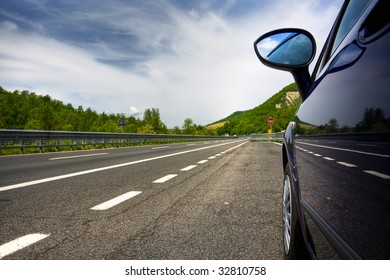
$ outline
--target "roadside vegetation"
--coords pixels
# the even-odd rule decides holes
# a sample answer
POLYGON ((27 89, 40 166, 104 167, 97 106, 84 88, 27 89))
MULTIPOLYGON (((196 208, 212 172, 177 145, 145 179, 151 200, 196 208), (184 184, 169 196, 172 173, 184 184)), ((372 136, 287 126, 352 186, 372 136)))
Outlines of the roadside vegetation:
POLYGON ((144 110, 143 119, 123 114, 114 114, 98 113, 90 108, 85 109, 81 106, 75 107, 71 104, 65 104, 58 100, 53 99, 48 95, 42 96, 30 91, 7 91, 0 87, 0 129, 44 130, 59 131, 99 132, 128 133, 204 135, 247 135, 253 133, 264 133, 268 131, 267 117, 273 117, 275 121, 273 128, 275 132, 284 130, 296 111, 300 103, 295 83, 287 86, 259 106, 247 111, 238 111, 225 118, 207 126, 196 125, 191 118, 186 118, 181 125, 170 129, 162 122, 158 108, 151 108, 144 110))
POLYGON ((81 106, 74 108, 72 104, 65 104, 61 101, 52 99, 49 95, 43 96, 27 91, 19 91, 9 92, 0 87, 0 129, 44 130, 57 131, 101 132, 123 133, 164 134, 210 135, 216 135, 216 131, 199 125, 194 124, 191 118, 184 119, 182 127, 177 126, 172 129, 168 129, 166 125, 162 122, 158 108, 150 108, 145 110, 142 119, 131 116, 125 116, 125 114, 114 114, 98 113, 90 108, 85 109, 81 106), (123 126, 119 125, 122 122, 123 126))

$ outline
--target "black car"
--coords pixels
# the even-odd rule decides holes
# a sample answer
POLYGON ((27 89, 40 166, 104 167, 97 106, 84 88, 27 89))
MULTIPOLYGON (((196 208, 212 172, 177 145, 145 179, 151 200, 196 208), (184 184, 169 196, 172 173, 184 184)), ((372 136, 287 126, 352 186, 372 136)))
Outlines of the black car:
POLYGON ((270 32, 260 37, 255 43, 255 50, 262 63, 274 68, 291 72, 300 92, 302 103, 294 118, 286 129, 283 142, 282 157, 284 172, 283 201, 283 237, 285 259, 390 259, 390 45, 388 1, 368 0, 345 1, 333 26, 311 74, 308 67, 315 55, 316 47, 315 40, 309 32, 299 29, 283 29, 270 32))

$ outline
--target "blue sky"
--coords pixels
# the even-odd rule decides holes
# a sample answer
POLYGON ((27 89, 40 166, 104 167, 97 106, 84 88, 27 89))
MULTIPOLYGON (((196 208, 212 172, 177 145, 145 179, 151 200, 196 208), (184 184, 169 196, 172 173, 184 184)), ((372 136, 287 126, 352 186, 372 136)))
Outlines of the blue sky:
POLYGON ((293 80, 289 73, 266 68, 257 60, 253 48, 253 41, 265 32, 284 27, 297 27, 305 29, 312 33, 321 47, 342 4, 342 0, 319 1, 315 0, 262 0, 190 1, 168 0, 164 1, 136 0, 69 0, 65 1, 53 0, 2 0, 0 4, 0 86, 8 90, 27 90, 42 94, 47 94, 66 103, 103 112, 142 116, 143 111, 148 108, 159 108, 162 120, 169 127, 182 126, 185 118, 192 118, 195 123, 204 125, 222 118, 236 111, 250 109, 260 104, 293 80))

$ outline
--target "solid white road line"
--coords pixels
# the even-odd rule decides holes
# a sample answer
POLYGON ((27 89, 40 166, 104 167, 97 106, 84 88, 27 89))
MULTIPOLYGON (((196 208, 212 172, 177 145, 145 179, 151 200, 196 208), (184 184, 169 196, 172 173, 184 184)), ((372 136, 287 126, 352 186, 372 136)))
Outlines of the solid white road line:
POLYGON ((191 165, 189 166, 188 166, 184 168, 180 169, 180 171, 188 171, 198 166, 196 165, 191 165))
POLYGON ((106 155, 109 153, 100 153, 96 154, 92 154, 82 155, 73 156, 63 157, 51 158, 48 160, 59 160, 70 159, 77 158, 88 157, 97 156, 106 155))
POLYGON ((163 183, 177 176, 177 174, 170 174, 168 175, 163 177, 157 180, 153 181, 153 183, 163 183))
POLYGON ((358 167, 356 165, 344 162, 337 162, 338 164, 348 167, 358 167))
POLYGON ((375 176, 379 177, 383 179, 390 179, 390 176, 389 175, 374 171, 370 170, 364 170, 364 172, 375 176))
POLYGON ((142 193, 141 191, 130 191, 130 192, 123 194, 117 197, 100 204, 91 208, 91 210, 106 210, 121 203, 142 193))
POLYGON ((196 163, 201 164, 203 164, 209 161, 207 160, 202 160, 196 163))
POLYGON ((44 234, 37 233, 33 234, 30 234, 16 239, 0 246, 0 259, 19 250, 24 248, 37 242, 43 239, 48 237, 50 235, 44 234))
MULTIPOLYGON (((120 164, 109 166, 93 169, 62 175, 32 181, 1 187, 0 188, 0 192, 15 189, 34 185, 49 182, 63 179, 78 176, 84 175, 97 172, 108 170, 116 168, 123 167, 140 163, 161 159, 189 153, 198 151, 208 149, 225 145, 233 143, 229 142, 227 143, 223 143, 211 146, 204 147, 170 154, 139 160, 120 164)), ((235 147, 238 147, 249 142, 250 141, 246 141, 235 147)))

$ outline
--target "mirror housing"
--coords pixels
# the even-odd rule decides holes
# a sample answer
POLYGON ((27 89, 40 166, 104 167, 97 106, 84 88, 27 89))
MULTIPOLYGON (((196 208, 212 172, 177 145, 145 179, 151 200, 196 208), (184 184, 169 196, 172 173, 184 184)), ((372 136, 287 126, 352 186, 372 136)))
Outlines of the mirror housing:
POLYGON ((307 31, 301 29, 291 28, 286 29, 280 29, 269 32, 263 35, 254 42, 255 52, 262 63, 267 66, 276 69, 291 72, 301 95, 302 101, 307 98, 312 82, 308 68, 314 58, 316 51, 316 45, 314 37, 307 31))

